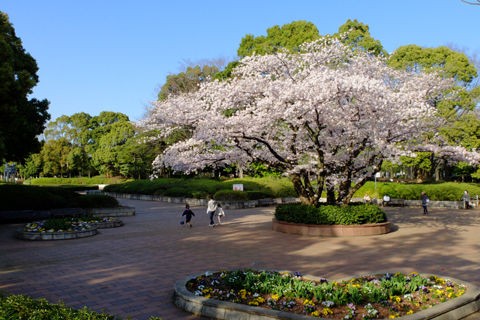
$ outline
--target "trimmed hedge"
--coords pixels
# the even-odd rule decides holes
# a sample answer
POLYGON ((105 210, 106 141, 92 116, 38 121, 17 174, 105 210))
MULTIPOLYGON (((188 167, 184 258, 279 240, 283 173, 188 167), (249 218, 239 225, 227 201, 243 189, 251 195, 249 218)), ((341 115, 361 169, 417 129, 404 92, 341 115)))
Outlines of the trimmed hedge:
POLYGON ((295 197, 296 195, 290 180, 285 178, 252 178, 220 180, 201 178, 162 178, 153 180, 141 180, 129 181, 124 183, 106 186, 104 190, 108 192, 119 193, 142 194, 163 196, 182 197, 204 198, 213 195, 215 199, 226 201, 226 200, 235 201, 255 200, 265 198, 295 197), (243 193, 238 191, 233 191, 233 184, 243 184, 244 188, 243 193))
POLYGON ((43 210, 63 208, 101 208, 118 207, 118 201, 112 197, 104 195, 82 195, 69 188, 55 187, 25 186, 23 185, 3 184, 0 187, 0 210, 43 210))
POLYGON ((283 204, 276 207, 275 218, 280 221, 296 223, 324 225, 342 225, 365 224, 386 222, 387 218, 385 212, 381 210, 378 206, 370 204, 351 204, 347 206, 326 205, 322 205, 318 207, 302 204, 283 204))

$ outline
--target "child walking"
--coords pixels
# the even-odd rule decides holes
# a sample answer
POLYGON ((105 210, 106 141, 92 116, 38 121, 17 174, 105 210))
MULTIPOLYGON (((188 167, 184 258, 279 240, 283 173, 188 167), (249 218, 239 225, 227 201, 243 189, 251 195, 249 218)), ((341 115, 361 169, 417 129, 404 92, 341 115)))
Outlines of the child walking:
POLYGON ((216 214, 218 222, 218 225, 221 225, 222 223, 222 218, 225 217, 225 214, 222 208, 221 204, 217 204, 216 214))
POLYGON ((194 212, 191 210, 189 204, 186 204, 185 209, 182 214, 182 218, 184 216, 186 216, 185 221, 185 225, 188 225, 191 229, 192 227, 191 219, 193 215, 194 216, 195 216, 194 212))

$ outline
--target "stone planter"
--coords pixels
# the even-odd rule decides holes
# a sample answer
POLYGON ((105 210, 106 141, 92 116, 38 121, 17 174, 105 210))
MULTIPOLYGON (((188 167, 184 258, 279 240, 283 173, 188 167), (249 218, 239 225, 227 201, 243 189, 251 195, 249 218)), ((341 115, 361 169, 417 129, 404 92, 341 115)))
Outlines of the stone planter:
MULTIPOLYGON (((176 306, 188 312, 211 319, 228 319, 246 320, 289 319, 293 320, 310 319, 325 319, 323 318, 297 314, 258 307, 206 298, 201 296, 197 296, 186 288, 187 282, 197 276, 193 276, 176 282, 174 289, 174 302, 176 306)), ((480 309, 480 290, 475 286, 460 280, 449 277, 454 282, 465 285, 467 289, 466 293, 459 297, 436 305, 427 309, 419 311, 413 314, 396 318, 400 320, 423 320, 427 319, 436 320, 453 320, 462 319, 479 311, 480 309)), ((305 277, 314 278, 309 276, 304 276, 305 277)))
POLYGON ((108 221, 104 221, 96 223, 95 224, 98 229, 103 229, 120 227, 124 225, 124 223, 120 220, 116 219, 114 220, 108 221))
POLYGON ((68 232, 69 231, 61 232, 29 232, 21 230, 17 230, 16 235, 17 238, 27 240, 62 240, 75 239, 93 236, 98 234, 97 227, 95 227, 90 229, 78 231, 74 231, 68 232))
POLYGON ((275 231, 291 234, 295 234, 321 237, 322 236, 329 237, 352 236, 366 236, 386 234, 391 231, 391 223, 387 222, 375 224, 349 225, 322 225, 302 224, 279 221, 274 218, 272 220, 272 229, 275 231))

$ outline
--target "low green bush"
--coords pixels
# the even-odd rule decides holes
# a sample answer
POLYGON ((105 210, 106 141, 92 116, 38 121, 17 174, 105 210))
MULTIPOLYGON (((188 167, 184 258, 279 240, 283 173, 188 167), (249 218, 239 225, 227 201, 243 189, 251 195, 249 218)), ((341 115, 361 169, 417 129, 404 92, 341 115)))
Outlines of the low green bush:
POLYGON ((118 203, 116 199, 112 197, 104 195, 82 195, 68 188, 45 186, 31 186, 7 184, 2 184, 0 187, 0 210, 42 210, 77 207, 82 208, 91 208, 96 207, 100 208, 109 207, 117 207, 118 203))
POLYGON ((99 194, 100 195, 91 194, 93 195, 85 195, 77 198, 75 202, 69 206, 84 208, 114 208, 119 206, 117 199, 111 196, 99 194))
MULTIPOLYGON (((203 198, 207 198, 210 195, 216 195, 219 191, 226 192, 233 191, 233 184, 242 184, 247 195, 246 199, 242 196, 238 199, 234 195, 232 200, 251 200, 266 198, 292 197, 296 195, 290 180, 285 178, 269 178, 252 178, 220 180, 201 178, 163 178, 152 180, 140 180, 130 181, 118 184, 107 185, 104 190, 107 192, 118 193, 145 194, 152 195, 203 198)), ((221 199, 225 201, 229 199, 221 199)))
POLYGON ((283 204, 276 207, 275 218, 280 221, 309 224, 343 225, 364 224, 386 222, 387 218, 385 213, 378 206, 370 204, 353 204, 346 206, 322 205, 318 207, 302 204, 283 204))
POLYGON ((450 182, 426 184, 411 184, 387 182, 389 183, 378 183, 377 185, 380 195, 388 194, 392 198, 412 200, 419 200, 420 198, 421 192, 426 192, 430 200, 439 201, 460 201, 465 190, 469 192, 472 198, 480 194, 480 187, 478 184, 470 183, 460 183, 450 182))
POLYGON ((247 193, 242 191, 224 190, 219 190, 221 191, 217 191, 214 195, 214 199, 220 201, 244 201, 248 200, 248 195, 247 193))
POLYGON ((84 185, 91 186, 101 184, 115 184, 120 183, 126 181, 123 178, 117 177, 108 178, 104 176, 96 176, 94 177, 87 177, 65 178, 35 178, 24 181, 24 184, 39 185, 47 185, 58 186, 75 185, 79 186, 84 185))
MULTIPOLYGON (((4 295, 0 294, 0 319, 11 319, 46 320, 57 319, 80 320, 121 320, 121 318, 104 313, 100 313, 90 310, 86 307, 79 309, 74 309, 66 306, 62 303, 54 304, 50 303, 45 299, 35 299, 22 295, 4 295)), ((162 320, 158 317, 150 317, 149 320, 162 320)))

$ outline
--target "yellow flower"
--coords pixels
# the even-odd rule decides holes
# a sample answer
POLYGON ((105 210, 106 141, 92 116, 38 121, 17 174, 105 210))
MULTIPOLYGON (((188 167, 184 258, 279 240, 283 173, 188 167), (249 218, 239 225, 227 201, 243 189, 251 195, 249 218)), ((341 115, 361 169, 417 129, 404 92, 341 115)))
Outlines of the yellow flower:
POLYGON ((277 294, 272 294, 271 297, 272 300, 277 301, 278 301, 279 297, 279 295, 277 294))
POLYGON ((239 294, 242 299, 246 299, 247 291, 245 289, 241 289, 239 292, 239 294))
POLYGON ((311 316, 318 317, 320 316, 320 314, 318 310, 316 310, 312 312, 311 315, 311 316))
POLYGON ((333 314, 333 312, 330 308, 326 307, 325 308, 324 307, 322 311, 323 315, 324 315, 326 316, 330 314, 333 314))
POLYGON ((411 310, 408 310, 406 314, 409 315, 414 313, 414 311, 410 309, 411 310))

